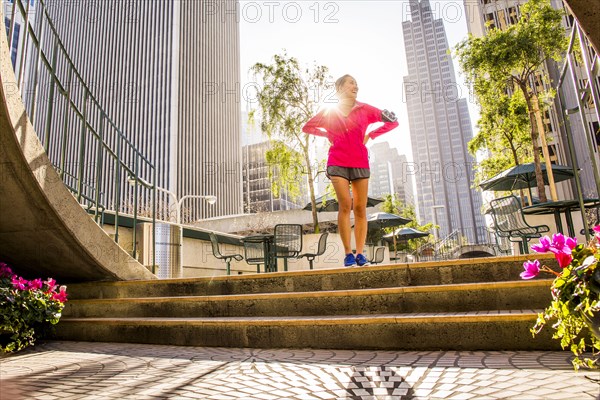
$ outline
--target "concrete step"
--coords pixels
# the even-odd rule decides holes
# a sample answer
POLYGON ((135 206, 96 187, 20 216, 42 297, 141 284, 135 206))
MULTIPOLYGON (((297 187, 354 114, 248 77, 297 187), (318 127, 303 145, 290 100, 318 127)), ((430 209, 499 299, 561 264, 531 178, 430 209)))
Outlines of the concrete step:
POLYGON ((67 302, 62 316, 72 318, 103 317, 109 315, 113 317, 175 317, 179 318, 196 317, 240 317, 331 316, 410 313, 463 312, 493 310, 506 310, 545 307, 551 299, 549 290, 552 280, 542 280, 526 281, 515 281, 438 285, 429 285, 387 288, 305 292, 264 293, 233 295, 158 297, 136 298, 71 300, 67 302))
POLYGON ((551 255, 530 255, 417 263, 413 263, 351 268, 321 269, 302 271, 186 279, 177 279, 144 281, 96 282, 68 285, 69 300, 82 299, 129 298, 152 297, 226 295, 237 294, 300 292, 386 288, 406 286, 460 284, 482 282, 496 282, 518 280, 523 269, 522 265, 525 260, 537 258, 552 266, 557 264, 551 255))
MULTIPOLYGON (((524 257, 509 257, 366 267, 360 268, 304 271, 195 279, 79 284, 68 286, 70 297, 53 338, 64 340, 104 341, 207 346, 320 348, 344 349, 467 350, 552 350, 559 348, 559 342, 551 339, 548 329, 534 339, 529 329, 535 324, 537 314, 550 300, 551 279, 519 280, 523 262, 535 256, 524 257)), ((554 260, 549 256, 543 261, 551 266, 554 260)))
POLYGON ((560 348, 557 340, 552 340, 546 328, 534 339, 530 332, 539 310, 521 310, 453 313, 379 314, 361 316, 251 317, 221 318, 63 318, 57 327, 53 338, 60 340, 74 340, 206 346, 273 348, 370 349, 440 350, 556 350, 560 348))

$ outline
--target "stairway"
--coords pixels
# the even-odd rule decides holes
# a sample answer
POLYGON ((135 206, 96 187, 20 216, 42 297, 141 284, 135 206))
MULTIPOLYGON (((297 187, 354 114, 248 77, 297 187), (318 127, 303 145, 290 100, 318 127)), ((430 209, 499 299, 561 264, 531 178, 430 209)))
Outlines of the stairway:
MULTIPOLYGON (((523 281, 519 277, 525 257, 500 257, 494 258, 377 266, 372 267, 301 271, 208 278, 143 281, 97 282, 70 285, 68 301, 53 338, 63 340, 121 342, 230 347, 439 350, 555 350, 560 348, 557 340, 552 340, 547 328, 534 339, 529 330, 535 322, 538 312, 549 303, 551 278, 523 281)), ((553 259, 546 258, 545 263, 553 266, 553 259)))

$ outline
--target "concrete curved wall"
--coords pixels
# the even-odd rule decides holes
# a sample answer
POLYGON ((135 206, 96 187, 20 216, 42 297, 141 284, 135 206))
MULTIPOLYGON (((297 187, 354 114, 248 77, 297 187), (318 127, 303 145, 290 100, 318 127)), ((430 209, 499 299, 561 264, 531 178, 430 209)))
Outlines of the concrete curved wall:
POLYGON ((16 82, 10 59, 6 36, 3 32, 0 36, 0 253, 0 260, 10 263, 18 274, 28 277, 55 278, 61 283, 104 280, 123 280, 156 279, 154 275, 117 245, 85 212, 65 186, 51 164, 27 116, 16 82))

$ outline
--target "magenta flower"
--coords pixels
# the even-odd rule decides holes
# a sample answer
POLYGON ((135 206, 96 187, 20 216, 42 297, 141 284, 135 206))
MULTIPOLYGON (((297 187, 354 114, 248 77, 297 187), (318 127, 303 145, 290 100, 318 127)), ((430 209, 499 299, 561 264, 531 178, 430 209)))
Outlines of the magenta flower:
POLYGON ((567 238, 563 234, 559 233, 552 235, 552 242, 550 246, 549 250, 555 254, 560 253, 571 253, 571 248, 566 244, 567 238))
POLYGON ((555 253, 555 257, 558 263, 561 268, 564 268, 570 265, 570 264, 573 260, 573 258, 571 254, 563 252, 559 252, 561 253, 555 253))
POLYGON ((566 242, 565 241, 566 246, 570 248, 572 251, 577 245, 577 238, 575 238, 567 237, 566 242))
POLYGON ((10 267, 8 267, 8 265, 0 262, 0 278, 3 277, 12 277, 14 274, 10 267))
POLYGON ((38 278, 28 282, 27 286, 28 290, 37 290, 42 288, 43 286, 42 280, 38 278))
POLYGON ((551 240, 547 235, 539 239, 539 244, 531 245, 531 249, 536 252, 541 253, 552 252, 557 260, 562 269, 570 264, 573 260, 572 251, 577 245, 577 239, 566 236, 560 233, 558 233, 553 235, 551 240))
POLYGON ((51 278, 47 278, 49 279, 43 283, 46 285, 47 285, 47 293, 49 292, 53 292, 56 288, 57 287, 56 282, 57 281, 51 278))
POLYGON ((566 236, 560 233, 558 233, 553 235, 551 240, 549 236, 545 236, 539 239, 539 243, 531 246, 532 250, 538 253, 546 253, 550 251, 554 253, 563 252, 570 253, 577 245, 577 239, 566 236))
POLYGON ((535 244, 531 246, 531 250, 538 253, 545 253, 549 251, 552 244, 551 240, 547 235, 539 239, 539 244, 535 244))
POLYGON ((51 299, 54 300, 58 301, 62 303, 65 303, 67 300, 66 286, 62 285, 64 286, 60 286, 59 292, 57 293, 52 294, 51 299))
POLYGON ((531 279, 535 277, 539 274, 540 270, 540 264, 538 260, 533 260, 535 261, 526 261, 523 265, 525 271, 520 274, 521 278, 524 279, 531 279))
POLYGON ((593 227, 593 231, 595 232, 595 235, 598 241, 599 240, 600 242, 600 225, 598 225, 593 227))
POLYGON ((18 290, 26 290, 28 282, 28 281, 22 278, 23 277, 18 277, 15 275, 14 275, 11 280, 13 287, 14 288, 18 290))

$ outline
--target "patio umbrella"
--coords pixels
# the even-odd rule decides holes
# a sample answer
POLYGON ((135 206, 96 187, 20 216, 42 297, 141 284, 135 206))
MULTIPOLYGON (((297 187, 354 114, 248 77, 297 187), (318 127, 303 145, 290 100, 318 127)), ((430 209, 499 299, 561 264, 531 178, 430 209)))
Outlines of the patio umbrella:
MULTIPOLYGON (((479 185, 483 190, 502 191, 509 191, 527 188, 531 196, 531 188, 537 185, 536 181, 535 168, 534 162, 515 166, 510 168, 483 182, 479 185)), ((560 165, 552 165, 552 169, 555 182, 560 182, 574 177, 574 173, 572 167, 560 165)), ((541 165, 544 182, 547 186, 548 182, 548 177, 546 171, 546 164, 541 165)))
POLYGON ((412 221, 407 218, 394 214, 387 213, 383 212, 376 212, 378 213, 369 214, 367 217, 368 227, 374 229, 378 229, 397 226, 403 225, 412 221))
MULTIPOLYGON (((332 196, 328 195, 324 195, 316 198, 316 204, 317 212, 324 212, 339 211, 339 204, 337 200, 332 196)), ((367 207, 372 207, 384 201, 382 199, 367 197, 367 207)), ((310 202, 302 209, 305 210, 312 211, 312 206, 310 202)))
POLYGON ((384 236, 385 239, 390 240, 395 237, 395 238, 408 240, 423 237, 429 236, 431 233, 421 231, 410 227, 403 227, 405 228, 400 228, 393 232, 384 236))
MULTIPOLYGON (((369 214, 367 217, 368 229, 380 230, 382 228, 399 226, 411 222, 411 220, 407 218, 394 214, 387 213, 383 212, 376 212, 378 213, 369 214)), ((395 239, 394 244, 395 246, 395 239)))
POLYGON ((425 237, 431 235, 427 232, 425 232, 409 227, 400 228, 392 233, 388 234, 383 237, 384 239, 389 241, 393 240, 395 245, 396 238, 402 241, 406 242, 411 239, 425 237))

